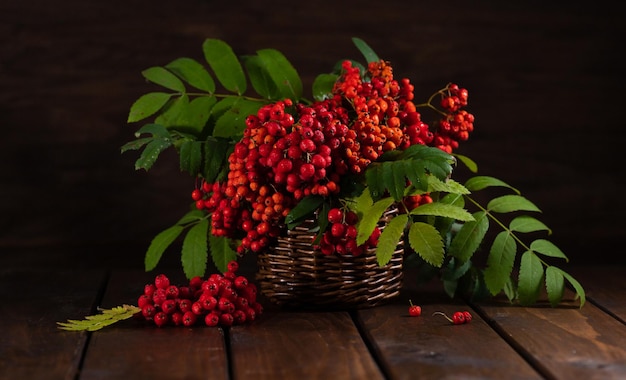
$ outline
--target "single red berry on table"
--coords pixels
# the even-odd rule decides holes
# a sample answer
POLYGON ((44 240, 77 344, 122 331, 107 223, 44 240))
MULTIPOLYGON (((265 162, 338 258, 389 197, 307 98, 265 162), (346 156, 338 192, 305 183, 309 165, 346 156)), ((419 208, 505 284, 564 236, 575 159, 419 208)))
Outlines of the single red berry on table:
POLYGON ((409 301, 410 305, 408 310, 411 317, 416 317, 421 315, 421 307, 418 305, 414 305, 410 299, 409 301))
POLYGON ((454 324, 458 325, 459 324, 464 324, 465 322, 465 316, 463 312, 455 312, 452 316, 452 320, 454 324))
POLYGON ((472 316, 470 312, 469 311, 465 311, 463 312, 465 319, 465 323, 469 323, 472 319, 472 316))

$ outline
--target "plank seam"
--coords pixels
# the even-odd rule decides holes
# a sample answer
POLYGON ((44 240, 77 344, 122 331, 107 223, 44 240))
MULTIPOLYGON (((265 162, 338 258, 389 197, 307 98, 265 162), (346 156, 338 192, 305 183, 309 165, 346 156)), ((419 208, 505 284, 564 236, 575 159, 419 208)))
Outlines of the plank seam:
POLYGON ((380 356, 376 346, 373 342, 371 338, 367 333, 365 328, 362 322, 358 316, 358 311, 350 310, 349 314, 356 328, 368 351, 385 379, 391 379, 391 376, 388 370, 380 356))

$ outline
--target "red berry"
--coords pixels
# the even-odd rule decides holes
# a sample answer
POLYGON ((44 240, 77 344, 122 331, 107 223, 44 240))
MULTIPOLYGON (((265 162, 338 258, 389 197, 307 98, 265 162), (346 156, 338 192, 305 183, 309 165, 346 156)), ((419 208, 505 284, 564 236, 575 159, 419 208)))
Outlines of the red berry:
POLYGON ((465 323, 467 323, 471 322, 472 318, 472 316, 470 312, 469 311, 465 311, 463 312, 465 319, 465 323))
POLYGON ((196 323, 197 319, 197 315, 194 313, 190 311, 183 313, 183 315, 182 322, 184 326, 188 327, 192 326, 196 323))
POLYGON ((171 314, 174 313, 177 309, 177 305, 175 300, 171 299, 166 299, 161 305, 161 310, 167 314, 171 314))
POLYGON ((224 326, 232 326, 234 322, 234 319, 233 314, 229 313, 224 313, 220 315, 219 320, 220 324, 224 326))
POLYGON ((153 303, 152 298, 144 294, 142 294, 138 299, 137 306, 140 308, 142 308, 147 305, 152 305, 153 303))
POLYGON ((409 315, 413 317, 416 317, 421 315, 421 307, 417 305, 414 305, 410 299, 409 301, 410 305, 408 311, 409 311, 409 315))
POLYGON ((343 213, 341 209, 337 208, 333 208, 329 210, 327 218, 329 222, 334 223, 341 223, 343 220, 343 213))
POLYGON ((160 274, 156 276, 155 280, 155 284, 156 288, 161 289, 165 289, 170 286, 170 281, 168 277, 163 274, 160 274))
POLYGON ((239 266, 238 262, 233 260, 234 261, 230 261, 227 265, 227 270, 232 272, 236 272, 238 270, 239 266))
POLYGON ((209 312, 205 317, 204 321, 206 326, 216 326, 219 324, 220 318, 220 314, 217 312, 209 312))
POLYGON ((153 318, 155 324, 159 327, 161 327, 167 324, 169 320, 169 317, 165 312, 161 311, 155 314, 153 318))
POLYGON ((463 312, 455 312, 452 317, 452 321, 455 325, 464 324, 465 322, 465 317, 463 312))

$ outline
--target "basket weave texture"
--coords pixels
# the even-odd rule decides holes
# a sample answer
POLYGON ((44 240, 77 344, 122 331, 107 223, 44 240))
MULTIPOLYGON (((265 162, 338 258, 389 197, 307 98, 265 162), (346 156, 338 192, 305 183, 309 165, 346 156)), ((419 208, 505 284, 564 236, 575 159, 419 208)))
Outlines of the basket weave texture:
MULTIPOLYGON (((354 309, 372 307, 386 302, 399 295, 403 274, 402 267, 404 252, 403 238, 401 239, 389 263, 381 267, 377 261, 375 248, 369 249, 361 256, 325 255, 315 248, 312 243, 316 236, 316 232, 311 230, 317 224, 312 220, 307 220, 278 239, 277 243, 268 250, 258 254, 257 259, 258 267, 257 278, 262 294, 277 305, 310 308, 354 309)), ((397 214, 397 208, 386 212, 378 223, 378 228, 382 230, 390 219, 397 214)))

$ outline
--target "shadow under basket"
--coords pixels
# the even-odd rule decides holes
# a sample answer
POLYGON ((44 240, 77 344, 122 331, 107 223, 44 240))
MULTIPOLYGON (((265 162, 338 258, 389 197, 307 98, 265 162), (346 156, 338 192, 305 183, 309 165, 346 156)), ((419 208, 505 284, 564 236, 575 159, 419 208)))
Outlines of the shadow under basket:
MULTIPOLYGON (((276 305, 318 309, 354 309, 372 307, 386 302, 398 296, 402 286, 403 272, 402 268, 404 252, 403 239, 401 239, 389 263, 381 267, 377 261, 375 248, 369 249, 360 256, 325 255, 313 247, 312 243, 317 233, 310 230, 316 223, 309 219, 299 226, 286 232, 286 236, 280 237, 275 245, 266 251, 257 254, 258 271, 257 276, 261 293, 276 305)), ((397 210, 391 210, 384 214, 377 227, 382 230, 390 218, 397 214, 397 210)))

